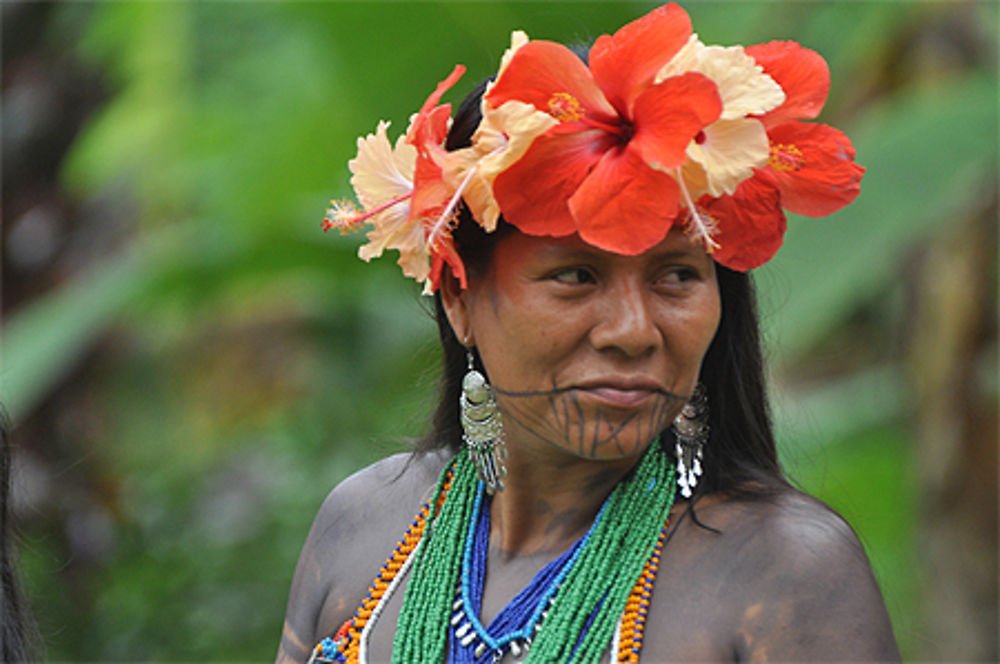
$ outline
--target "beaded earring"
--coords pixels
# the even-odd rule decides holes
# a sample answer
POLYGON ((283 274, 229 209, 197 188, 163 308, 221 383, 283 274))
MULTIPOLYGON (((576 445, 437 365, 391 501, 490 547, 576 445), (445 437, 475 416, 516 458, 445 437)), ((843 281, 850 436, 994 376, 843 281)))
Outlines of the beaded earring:
POLYGON ((675 418, 671 428, 676 437, 675 452, 677 463, 677 480, 682 497, 690 498, 699 478, 702 474, 702 465, 703 451, 709 435, 708 414, 708 401, 707 392, 703 384, 699 382, 689 400, 675 418))
POLYGON ((483 374, 474 368, 472 352, 467 349, 468 369, 463 379, 460 400, 461 423, 464 431, 463 439, 470 452, 470 457, 477 469, 479 477, 485 484, 486 491, 491 495, 504 489, 503 480, 508 473, 504 463, 507 453, 503 438, 502 418, 492 391, 483 374))

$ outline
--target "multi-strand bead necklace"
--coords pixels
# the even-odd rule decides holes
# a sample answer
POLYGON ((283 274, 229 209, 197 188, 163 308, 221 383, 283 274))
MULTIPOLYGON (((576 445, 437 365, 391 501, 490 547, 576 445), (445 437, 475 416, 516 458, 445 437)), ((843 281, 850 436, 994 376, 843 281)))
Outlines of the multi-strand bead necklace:
POLYGON ((365 662, 368 634, 404 574, 411 572, 393 644, 392 662, 483 662, 509 653, 528 662, 597 662, 611 643, 613 657, 619 662, 637 662, 653 586, 666 533, 668 515, 676 490, 673 465, 659 444, 654 444, 636 467, 611 493, 588 532, 568 551, 545 567, 487 628, 478 619, 489 533, 487 504, 467 452, 461 452, 441 476, 433 494, 382 569, 357 613, 336 634, 317 645, 312 661, 365 662))

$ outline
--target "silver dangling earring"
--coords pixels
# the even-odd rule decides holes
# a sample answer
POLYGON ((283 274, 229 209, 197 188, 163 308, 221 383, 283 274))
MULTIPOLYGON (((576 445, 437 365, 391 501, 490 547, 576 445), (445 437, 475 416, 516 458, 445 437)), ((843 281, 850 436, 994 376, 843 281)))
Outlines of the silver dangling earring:
POLYGON ((486 491, 491 495, 503 489, 507 471, 504 461, 508 456, 503 438, 502 418, 492 391, 483 374, 474 368, 472 352, 467 349, 468 369, 463 379, 461 396, 459 400, 464 442, 469 449, 470 457, 477 469, 479 477, 485 484, 486 491))
POLYGON ((703 451, 709 435, 707 391, 699 381, 690 399, 675 418, 671 427, 676 437, 675 452, 677 463, 677 480, 682 497, 690 498, 699 478, 702 474, 702 465, 703 451))

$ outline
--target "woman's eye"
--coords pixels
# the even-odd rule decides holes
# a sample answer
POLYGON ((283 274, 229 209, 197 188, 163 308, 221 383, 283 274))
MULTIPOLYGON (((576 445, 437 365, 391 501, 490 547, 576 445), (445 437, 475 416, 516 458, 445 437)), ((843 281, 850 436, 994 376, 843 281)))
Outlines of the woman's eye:
POLYGON ((668 270, 660 277, 659 282, 666 284, 678 284, 698 278, 697 272, 691 268, 681 267, 668 270))
POLYGON ((568 268, 557 272, 553 274, 553 279, 559 282, 569 284, 582 284, 595 282, 594 276, 587 270, 583 268, 568 268))

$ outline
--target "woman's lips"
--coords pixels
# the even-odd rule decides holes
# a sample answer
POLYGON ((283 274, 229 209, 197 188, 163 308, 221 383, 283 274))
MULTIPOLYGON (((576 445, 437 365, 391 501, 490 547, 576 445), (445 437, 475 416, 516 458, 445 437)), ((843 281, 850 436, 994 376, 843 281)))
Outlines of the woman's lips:
POLYGON ((577 388, 580 393, 602 403, 607 406, 621 408, 636 408, 642 406, 655 397, 659 390, 651 388, 641 388, 609 386, 605 385, 577 388))

